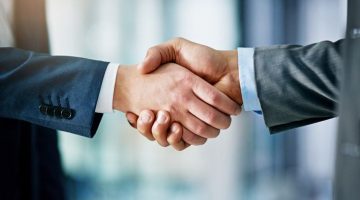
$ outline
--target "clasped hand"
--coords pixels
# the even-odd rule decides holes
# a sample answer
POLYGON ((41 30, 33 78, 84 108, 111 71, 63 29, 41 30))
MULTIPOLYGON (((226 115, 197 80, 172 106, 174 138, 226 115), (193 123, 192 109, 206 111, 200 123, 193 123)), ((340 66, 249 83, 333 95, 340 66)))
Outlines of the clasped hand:
POLYGON ((205 143, 207 139, 217 137, 222 129, 229 128, 231 121, 231 115, 238 115, 241 110, 242 101, 239 80, 236 50, 232 51, 219 51, 203 45, 197 44, 181 38, 177 38, 150 48, 143 62, 136 68, 132 66, 120 66, 116 80, 113 104, 115 109, 125 112, 129 123, 149 140, 155 140, 162 146, 172 146, 177 150, 183 150, 191 145, 200 145, 205 143))

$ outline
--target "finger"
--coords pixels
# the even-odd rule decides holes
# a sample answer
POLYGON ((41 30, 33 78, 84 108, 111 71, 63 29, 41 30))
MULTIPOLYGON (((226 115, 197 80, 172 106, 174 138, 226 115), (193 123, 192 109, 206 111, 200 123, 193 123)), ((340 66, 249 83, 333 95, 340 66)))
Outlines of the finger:
POLYGON ((182 140, 179 142, 171 145, 174 149, 178 151, 182 151, 186 149, 191 146, 191 145, 182 140))
POLYGON ((161 53, 157 51, 149 49, 147 54, 143 61, 138 66, 138 70, 139 72, 144 74, 149 73, 153 71, 158 68, 161 64, 161 53))
POLYGON ((148 139, 152 141, 155 140, 155 139, 152 134, 151 129, 153 125, 155 118, 155 114, 150 110, 145 110, 140 112, 139 117, 137 121, 137 127, 138 131, 148 139))
POLYGON ((127 120, 130 125, 134 128, 137 128, 137 124, 138 116, 136 114, 129 112, 127 112, 126 115, 127 120))
POLYGON ((211 85, 205 81, 199 78, 195 83, 193 87, 193 91, 200 99, 221 111, 227 114, 232 115, 236 115, 240 113, 241 109, 240 105, 235 102, 232 100, 227 96, 211 85))
POLYGON ((197 98, 195 98, 191 101, 190 101, 188 105, 189 111, 191 113, 199 119, 211 126, 218 129, 225 129, 229 127, 231 122, 231 118, 230 116, 223 113, 211 106, 206 103, 205 103, 197 98))
POLYGON ((159 111, 157 114, 155 123, 153 124, 151 131, 152 129, 153 136, 160 145, 164 147, 168 146, 169 144, 167 141, 167 130, 169 129, 170 125, 170 115, 168 112, 164 111, 159 111))
POLYGON ((189 112, 188 112, 182 121, 183 126, 191 132, 195 134, 204 138, 214 138, 218 136, 220 132, 220 130, 208 125, 209 124, 207 124, 200 120, 189 112))
POLYGON ((196 146, 205 144, 207 140, 207 139, 197 135, 193 133, 186 128, 183 128, 183 137, 182 137, 185 143, 187 144, 196 146))
POLYGON ((183 128, 179 123, 175 122, 174 121, 171 125, 170 130, 169 128, 169 133, 167 137, 167 140, 170 145, 180 142, 182 139, 182 131, 183 133, 182 128, 183 128))
POLYGON ((167 63, 172 61, 175 60, 176 55, 175 54, 174 47, 173 49, 172 43, 168 42, 163 44, 162 44, 149 48, 149 49, 145 58, 143 62, 138 65, 138 70, 142 73, 144 74, 149 73, 153 71, 158 68, 161 64, 167 63))
POLYGON ((175 150, 180 151, 184 150, 185 149, 190 146, 189 144, 185 143, 182 139, 183 134, 182 127, 179 123, 175 122, 173 122, 169 130, 169 135, 168 133, 167 141, 175 150))
POLYGON ((138 65, 138 70, 142 73, 146 74, 151 72, 158 68, 161 64, 164 64, 170 62, 174 62, 188 68, 188 64, 186 60, 179 60, 179 54, 181 54, 180 50, 185 44, 189 45, 193 45, 196 44, 183 38, 178 37, 170 40, 166 42, 152 47, 147 51, 147 55, 142 63, 138 65))

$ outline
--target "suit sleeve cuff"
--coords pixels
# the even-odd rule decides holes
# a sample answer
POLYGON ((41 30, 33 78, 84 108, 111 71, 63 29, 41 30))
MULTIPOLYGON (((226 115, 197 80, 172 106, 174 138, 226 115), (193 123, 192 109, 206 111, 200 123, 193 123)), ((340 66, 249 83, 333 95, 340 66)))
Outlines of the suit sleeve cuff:
POLYGON ((253 48, 238 48, 238 55, 239 75, 240 85, 242 96, 243 102, 243 106, 245 111, 250 111, 261 112, 261 108, 259 99, 257 93, 255 77, 254 64, 254 55, 255 49, 253 48))
POLYGON ((105 72, 98 98, 95 111, 97 113, 109 113, 113 112, 113 99, 115 84, 118 67, 119 65, 115 63, 109 63, 105 72))

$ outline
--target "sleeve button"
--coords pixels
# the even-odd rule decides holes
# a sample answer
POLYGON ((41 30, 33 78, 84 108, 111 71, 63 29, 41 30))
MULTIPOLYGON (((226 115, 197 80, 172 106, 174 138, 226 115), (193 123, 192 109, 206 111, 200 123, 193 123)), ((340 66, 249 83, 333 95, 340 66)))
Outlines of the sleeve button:
POLYGON ((74 113, 72 109, 64 108, 63 110, 62 108, 61 115, 64 119, 71 119, 74 115, 74 113))
POLYGON ((54 110, 54 116, 58 118, 62 118, 62 113, 61 115, 62 109, 61 107, 55 107, 54 110))
POLYGON ((49 105, 47 109, 46 115, 47 114, 49 116, 54 116, 54 107, 50 105, 49 105))
POLYGON ((44 115, 47 115, 48 106, 44 104, 41 104, 39 107, 40 112, 44 115))

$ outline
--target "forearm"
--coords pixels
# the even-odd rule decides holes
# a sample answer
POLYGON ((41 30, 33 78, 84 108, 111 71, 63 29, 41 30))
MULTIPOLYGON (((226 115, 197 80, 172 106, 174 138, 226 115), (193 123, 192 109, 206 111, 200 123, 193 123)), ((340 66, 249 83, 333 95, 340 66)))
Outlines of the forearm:
POLYGON ((1 69, 0 74, 0 116, 8 118, 13 118, 27 121, 39 125, 71 132, 90 137, 93 136, 99 121, 101 115, 95 115, 95 109, 96 103, 101 85, 102 79, 108 63, 81 58, 62 56, 52 56, 45 54, 38 54, 33 52, 10 48, 0 48, 0 65, 1 69))
POLYGON ((337 115, 337 108, 339 92, 339 77, 340 79, 343 63, 343 59, 340 52, 344 44, 343 40, 334 43, 330 42, 323 42, 306 46, 277 46, 266 48, 257 48, 255 52, 255 73, 257 90, 266 124, 272 132, 280 131, 312 123, 330 118, 337 115))

